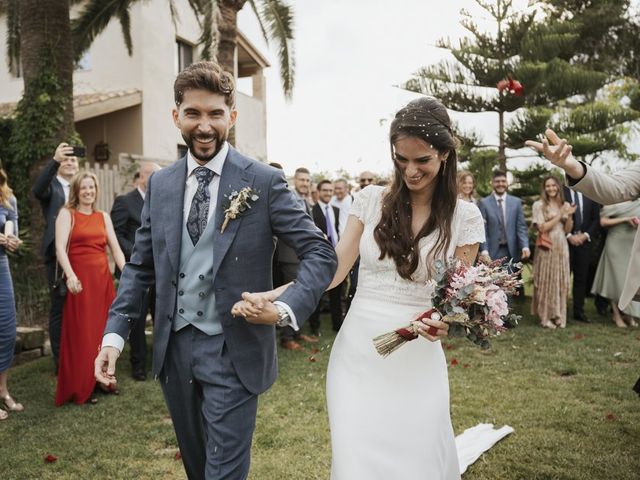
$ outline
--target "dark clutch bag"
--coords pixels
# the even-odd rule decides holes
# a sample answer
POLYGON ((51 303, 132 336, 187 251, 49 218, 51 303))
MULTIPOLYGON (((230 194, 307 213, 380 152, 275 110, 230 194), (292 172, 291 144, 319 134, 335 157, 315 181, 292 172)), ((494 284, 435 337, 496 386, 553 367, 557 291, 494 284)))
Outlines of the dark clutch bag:
POLYGON ((66 297, 68 290, 64 273, 58 277, 58 270, 59 272, 58 264, 56 264, 56 268, 55 273, 54 280, 51 286, 52 290, 57 293, 61 297, 66 297))
POLYGON ((548 233, 546 232, 540 232, 537 237, 535 246, 543 250, 551 250, 553 245, 550 237, 548 233))

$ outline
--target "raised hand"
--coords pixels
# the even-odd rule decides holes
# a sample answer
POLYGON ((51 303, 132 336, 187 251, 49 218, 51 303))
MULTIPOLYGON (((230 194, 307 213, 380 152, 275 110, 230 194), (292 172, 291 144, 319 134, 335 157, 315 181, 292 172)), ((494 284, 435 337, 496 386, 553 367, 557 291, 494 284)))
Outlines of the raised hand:
POLYGON ((65 158, 73 156, 73 147, 64 142, 60 143, 56 149, 53 159, 59 163, 66 159, 65 158))
POLYGON ((558 167, 563 169, 569 176, 575 179, 579 179, 585 174, 582 166, 571 154, 572 150, 572 146, 567 143, 566 139, 562 139, 551 129, 545 130, 545 138, 540 142, 529 140, 525 141, 525 145, 534 148, 538 153, 542 153, 551 163, 558 167))

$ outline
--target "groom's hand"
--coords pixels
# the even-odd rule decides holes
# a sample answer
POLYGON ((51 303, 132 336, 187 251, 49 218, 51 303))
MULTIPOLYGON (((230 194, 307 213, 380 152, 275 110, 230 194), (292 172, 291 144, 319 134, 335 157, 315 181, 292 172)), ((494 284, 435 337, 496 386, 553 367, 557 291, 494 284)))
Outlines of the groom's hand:
POLYGON ((105 346, 99 352, 95 360, 94 369, 94 373, 95 377, 98 382, 107 386, 114 385, 117 383, 115 375, 117 360, 120 354, 119 350, 115 347, 105 346))
POLYGON ((244 318, 249 322, 253 324, 274 325, 278 322, 278 310, 274 304, 270 302, 264 302, 261 310, 259 314, 255 315, 250 315, 244 318))

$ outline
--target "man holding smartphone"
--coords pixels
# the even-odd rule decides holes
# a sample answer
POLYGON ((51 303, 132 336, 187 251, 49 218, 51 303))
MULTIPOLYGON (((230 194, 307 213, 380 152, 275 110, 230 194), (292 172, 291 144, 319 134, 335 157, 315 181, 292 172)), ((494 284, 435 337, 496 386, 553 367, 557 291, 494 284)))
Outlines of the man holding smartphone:
POLYGON ((49 334, 56 375, 58 370, 58 359, 60 344, 62 316, 62 310, 64 303, 64 299, 53 287, 56 269, 55 236, 55 223, 59 210, 68 201, 71 179, 79 171, 78 158, 73 153, 85 153, 75 148, 85 149, 82 147, 74 147, 64 142, 59 144, 52 159, 46 164, 36 179, 31 191, 40 202, 45 220, 45 226, 41 246, 41 253, 44 258, 50 292, 51 304, 49 319, 49 334))

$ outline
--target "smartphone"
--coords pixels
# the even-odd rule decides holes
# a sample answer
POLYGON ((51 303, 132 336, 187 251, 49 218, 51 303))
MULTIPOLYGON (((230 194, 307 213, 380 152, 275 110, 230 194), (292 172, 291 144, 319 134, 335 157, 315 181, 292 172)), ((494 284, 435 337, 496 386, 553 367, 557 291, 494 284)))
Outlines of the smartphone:
POLYGON ((86 148, 82 146, 73 146, 73 153, 72 155, 76 157, 85 157, 86 155, 86 148))

